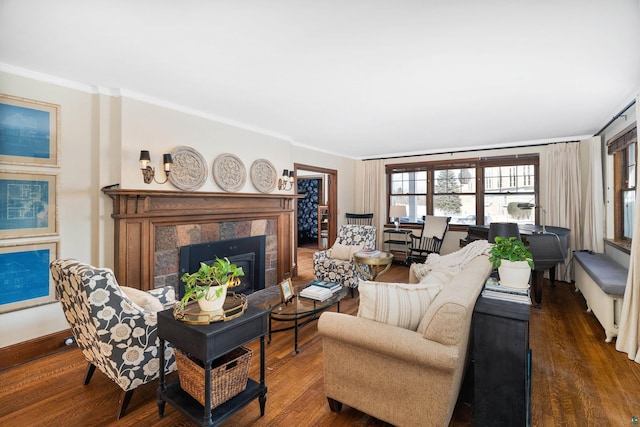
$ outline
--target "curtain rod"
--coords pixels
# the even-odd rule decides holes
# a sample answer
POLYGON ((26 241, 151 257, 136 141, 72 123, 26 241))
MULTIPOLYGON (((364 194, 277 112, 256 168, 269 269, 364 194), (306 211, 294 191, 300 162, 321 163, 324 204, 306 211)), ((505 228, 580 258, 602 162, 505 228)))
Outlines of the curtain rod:
POLYGON ((382 157, 362 159, 362 161, 375 160, 380 160, 395 159, 417 157, 426 156, 447 154, 468 153, 472 152, 485 151, 495 149, 507 149, 524 148, 544 146, 549 145, 561 143, 569 143, 580 142, 576 140, 572 140, 570 141, 563 141, 549 142, 516 146, 505 147, 489 148, 485 148, 471 149, 456 151, 448 151, 428 153, 405 155, 394 156, 388 157, 382 157))
POLYGON ((635 99, 632 101, 626 106, 616 115, 599 130, 594 136, 598 136, 610 125, 627 111, 630 107, 634 105, 636 101, 635 100, 635 99))

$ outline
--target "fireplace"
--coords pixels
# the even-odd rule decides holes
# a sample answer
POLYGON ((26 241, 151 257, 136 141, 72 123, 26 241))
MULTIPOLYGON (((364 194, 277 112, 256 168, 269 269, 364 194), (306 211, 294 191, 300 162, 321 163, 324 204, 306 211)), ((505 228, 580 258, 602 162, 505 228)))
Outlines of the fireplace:
MULTIPOLYGON (((266 240, 265 235, 239 238, 189 245, 180 247, 180 267, 179 274, 180 278, 184 273, 192 273, 198 270, 201 262, 211 264, 217 258, 227 258, 233 263, 242 268, 245 274, 241 279, 240 286, 233 288, 233 292, 248 294, 265 288, 266 240)), ((180 281, 179 291, 180 298, 184 293, 184 283, 180 281)))
MULTIPOLYGON (((103 192, 113 198, 114 239, 114 271, 119 282, 141 290, 149 290, 165 286, 174 286, 179 293, 180 248, 184 246, 266 235, 266 255, 264 276, 265 287, 276 286, 283 278, 295 276, 294 252, 292 236, 296 195, 286 194, 262 194, 110 189, 103 192)), ((220 256, 229 255, 222 252, 220 256)))

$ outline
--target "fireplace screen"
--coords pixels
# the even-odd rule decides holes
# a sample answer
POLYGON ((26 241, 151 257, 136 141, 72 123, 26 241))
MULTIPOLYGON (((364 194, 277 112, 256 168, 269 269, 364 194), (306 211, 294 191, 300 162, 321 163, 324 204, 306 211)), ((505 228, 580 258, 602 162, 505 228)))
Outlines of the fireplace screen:
MULTIPOLYGON (((266 235, 226 240, 184 246, 180 248, 180 277, 185 273, 192 273, 198 270, 201 262, 210 264, 217 258, 227 257, 230 261, 243 269, 245 276, 241 278, 241 286, 232 289, 233 292, 248 294, 265 288, 265 267, 266 235)), ((184 293, 184 283, 180 281, 180 298, 184 293)))

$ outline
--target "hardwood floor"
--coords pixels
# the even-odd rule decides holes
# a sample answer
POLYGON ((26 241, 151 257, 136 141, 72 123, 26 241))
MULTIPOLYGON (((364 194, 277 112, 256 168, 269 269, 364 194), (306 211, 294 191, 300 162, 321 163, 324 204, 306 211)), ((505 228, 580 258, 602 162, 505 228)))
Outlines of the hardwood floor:
MULTIPOLYGON (((559 282, 555 288, 544 285, 542 309, 531 309, 530 342, 533 354, 532 426, 624 426, 630 424, 631 415, 640 416, 640 365, 628 360, 627 355, 616 351, 614 345, 604 343, 604 332, 593 315, 585 312, 586 307, 581 294, 573 292, 573 284, 559 282)), ((158 419, 155 382, 139 387, 134 394, 126 416, 122 420, 115 421, 121 389, 98 371, 88 386, 82 385, 87 365, 80 351, 74 348, 68 350, 12 368, 0 371, 0 425, 15 426, 63 425, 76 426, 182 426, 192 425, 176 410, 167 404, 164 419, 158 419)), ((267 348, 267 401, 265 417, 260 418, 257 400, 222 424, 232 426, 388 426, 382 422, 346 406, 339 415, 330 412, 323 392, 322 345, 314 322, 300 332, 300 353, 294 356, 292 332, 276 333, 267 348)), ((450 426, 472 426, 471 396, 467 387, 461 395, 450 426)), ((301 249, 299 258, 301 270, 293 284, 308 282, 312 277, 310 260, 313 249, 301 249)), ((407 282, 408 267, 396 265, 378 280, 407 282)), ((347 298, 341 305, 341 311, 355 314, 357 307, 354 299, 347 298)), ((258 367, 254 356, 250 376, 257 377, 258 367)), ((250 346, 257 352, 257 342, 250 346)))

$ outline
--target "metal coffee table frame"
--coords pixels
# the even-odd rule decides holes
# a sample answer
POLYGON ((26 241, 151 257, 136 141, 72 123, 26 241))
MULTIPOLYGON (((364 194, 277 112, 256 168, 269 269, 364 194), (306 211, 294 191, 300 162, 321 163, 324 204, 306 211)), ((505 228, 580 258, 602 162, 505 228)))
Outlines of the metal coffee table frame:
POLYGON ((305 287, 300 287, 293 299, 286 303, 279 302, 270 307, 264 306, 269 311, 268 334, 268 343, 271 343, 271 334, 294 329, 294 349, 295 353, 299 353, 298 346, 298 332, 302 327, 319 318, 319 314, 335 305, 340 313, 340 302, 349 292, 349 288, 344 286, 327 300, 321 301, 300 297, 298 292, 305 287), (273 322, 293 322, 292 325, 274 329, 273 322))

